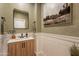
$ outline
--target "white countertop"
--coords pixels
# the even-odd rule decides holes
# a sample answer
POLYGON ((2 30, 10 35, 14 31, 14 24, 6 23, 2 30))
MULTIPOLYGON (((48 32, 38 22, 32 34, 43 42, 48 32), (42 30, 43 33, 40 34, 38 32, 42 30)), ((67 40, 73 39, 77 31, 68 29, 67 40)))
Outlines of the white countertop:
POLYGON ((29 37, 25 38, 20 38, 12 39, 8 40, 8 43, 19 42, 20 41, 31 40, 35 38, 32 37, 29 37))

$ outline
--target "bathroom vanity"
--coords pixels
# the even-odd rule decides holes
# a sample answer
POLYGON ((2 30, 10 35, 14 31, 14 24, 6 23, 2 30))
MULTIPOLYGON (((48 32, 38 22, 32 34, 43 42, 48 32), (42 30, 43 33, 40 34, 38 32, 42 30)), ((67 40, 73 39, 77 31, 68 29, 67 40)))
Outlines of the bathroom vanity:
POLYGON ((35 45, 34 46, 35 40, 35 39, 30 37, 28 38, 16 39, 12 39, 8 41, 8 56, 34 56, 35 55, 34 51, 35 45))

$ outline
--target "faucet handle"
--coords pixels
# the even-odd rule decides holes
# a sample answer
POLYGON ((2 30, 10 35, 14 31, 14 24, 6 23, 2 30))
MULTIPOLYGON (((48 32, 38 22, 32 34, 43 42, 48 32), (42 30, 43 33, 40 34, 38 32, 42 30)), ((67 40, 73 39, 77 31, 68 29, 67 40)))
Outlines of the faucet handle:
POLYGON ((26 37, 28 37, 28 33, 26 33, 26 37))

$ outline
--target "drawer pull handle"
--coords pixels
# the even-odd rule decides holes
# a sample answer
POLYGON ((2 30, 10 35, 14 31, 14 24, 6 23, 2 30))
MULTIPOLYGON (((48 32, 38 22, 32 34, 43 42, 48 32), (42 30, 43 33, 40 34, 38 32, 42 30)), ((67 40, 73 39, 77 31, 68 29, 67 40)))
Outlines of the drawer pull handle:
POLYGON ((22 48, 25 48, 25 43, 22 43, 22 48))

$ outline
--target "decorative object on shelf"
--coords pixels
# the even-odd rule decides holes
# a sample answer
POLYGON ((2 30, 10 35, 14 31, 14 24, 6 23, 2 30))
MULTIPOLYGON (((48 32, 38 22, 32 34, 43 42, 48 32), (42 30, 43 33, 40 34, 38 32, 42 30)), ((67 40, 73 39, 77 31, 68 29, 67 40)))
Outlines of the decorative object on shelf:
POLYGON ((72 24, 72 4, 70 3, 55 3, 51 4, 43 4, 43 17, 44 27, 52 27, 57 26, 70 25, 72 24))
POLYGON ((12 34, 16 33, 15 29, 11 30, 8 30, 8 34, 12 34))
POLYGON ((32 27, 33 35, 34 39, 36 36, 35 37, 36 29, 36 21, 33 21, 33 29, 32 27))
POLYGON ((16 39, 15 31, 16 32, 15 30, 10 30, 9 29, 8 34, 11 34, 11 39, 16 39))
POLYGON ((74 44, 70 49, 71 56, 79 56, 79 47, 78 47, 74 44))
POLYGON ((36 30, 36 21, 34 21, 33 24, 33 31, 35 34, 36 30))
POLYGON ((3 36, 4 32, 4 22, 6 21, 5 18, 6 17, 1 16, 1 33, 3 36))

